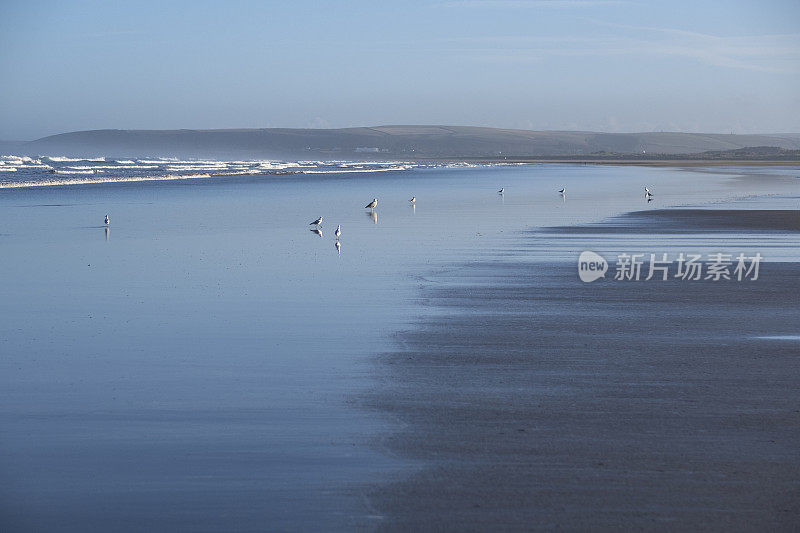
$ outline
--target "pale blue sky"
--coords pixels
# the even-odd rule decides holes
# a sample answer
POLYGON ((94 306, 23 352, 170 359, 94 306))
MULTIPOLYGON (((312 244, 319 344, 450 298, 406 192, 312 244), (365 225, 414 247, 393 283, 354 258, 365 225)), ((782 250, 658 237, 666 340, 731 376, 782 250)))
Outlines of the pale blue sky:
POLYGON ((336 127, 388 124, 456 124, 517 128, 613 131, 800 132, 800 1, 734 1, 475 0, 376 2, 139 1, 135 2, 0 0, 0 139, 30 139, 54 133, 84 129, 119 128, 336 127))

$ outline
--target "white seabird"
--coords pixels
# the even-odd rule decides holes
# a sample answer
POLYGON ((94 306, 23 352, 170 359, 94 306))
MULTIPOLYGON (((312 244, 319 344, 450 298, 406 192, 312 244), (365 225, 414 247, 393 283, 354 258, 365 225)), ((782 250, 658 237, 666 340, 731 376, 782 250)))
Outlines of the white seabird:
POLYGON ((565 194, 566 189, 565 187, 558 191, 558 192, 563 195, 565 194))
POLYGON ((409 200, 411 204, 415 203, 416 199, 416 197, 414 196, 409 200))
POLYGON ((500 194, 504 194, 504 188, 502 188, 497 192, 500 194))
POLYGON ((334 234, 337 240, 338 240, 341 234, 341 225, 337 225, 337 227, 334 234))
POLYGON ((373 209, 377 206, 377 202, 378 202, 377 198, 374 198, 371 202, 366 205, 365 208, 372 209, 373 209))
POLYGON ((322 216, 317 219, 309 224, 310 225, 314 225, 319 226, 322 224, 323 218, 322 216))
POLYGON ((105 221, 104 221, 106 225, 109 225, 110 223, 110 219, 108 215, 108 213, 105 217, 105 221))

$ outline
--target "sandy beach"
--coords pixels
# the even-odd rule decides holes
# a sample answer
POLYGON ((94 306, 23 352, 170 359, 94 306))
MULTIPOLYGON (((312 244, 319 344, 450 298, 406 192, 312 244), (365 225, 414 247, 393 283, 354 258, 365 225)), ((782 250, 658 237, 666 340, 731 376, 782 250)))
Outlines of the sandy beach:
MULTIPOLYGON (((800 518, 800 445, 800 395, 796 385, 800 377, 800 264, 794 261, 764 263, 760 279, 753 282, 669 281, 581 283, 573 261, 551 261, 543 230, 526 234, 529 246, 516 263, 475 262, 441 276, 424 288, 422 298, 433 311, 400 336, 405 349, 383 355, 377 364, 384 380, 366 403, 401 420, 404 428, 380 444, 392 452, 419 462, 416 474, 375 488, 371 497, 387 516, 384 530, 630 530, 669 531, 794 530, 800 518)), ((800 211, 729 209, 667 209, 633 213, 598 224, 545 230, 549 236, 608 247, 608 237, 627 245, 627 237, 645 235, 654 253, 669 234, 679 234, 684 247, 716 246, 723 238, 729 247, 763 231, 781 234, 777 244, 797 248, 800 211)))
MULTIPOLYGON (((209 531, 431 529, 515 529, 663 524, 697 525, 702 518, 729 525, 743 519, 781 526, 796 515, 792 496, 797 432, 792 383, 797 382, 796 341, 754 337, 796 335, 796 170, 705 170, 567 165, 414 168, 388 172, 346 167, 324 174, 262 174, 138 181, 133 170, 128 181, 9 187, 0 192, 0 410, 0 521, 15 531, 209 531), (582 248, 608 254, 633 247, 643 252, 678 251, 690 243, 692 248, 761 251, 767 258, 760 281, 747 285, 579 282, 574 261, 582 248), (320 233, 310 231, 309 222, 325 215, 320 233), (643 185, 656 191, 654 202, 643 197, 643 185), (380 200, 374 212, 363 207, 374 197, 380 200)), ((55 166, 120 166, 125 162, 54 162, 55 166)), ((197 162, 169 161, 162 165, 199 166, 197 162)))

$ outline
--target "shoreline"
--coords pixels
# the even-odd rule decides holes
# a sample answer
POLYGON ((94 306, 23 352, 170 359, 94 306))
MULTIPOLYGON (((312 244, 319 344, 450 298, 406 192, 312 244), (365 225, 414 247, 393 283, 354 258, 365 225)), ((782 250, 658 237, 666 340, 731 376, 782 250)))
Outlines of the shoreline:
MULTIPOLYGON (((799 518, 800 448, 797 443, 800 366, 796 337, 800 314, 794 303, 800 294, 800 262, 776 262, 763 266, 761 280, 751 283, 612 282, 584 284, 577 279, 574 263, 546 260, 547 243, 536 244, 529 233, 524 238, 540 255, 505 264, 484 261, 463 266, 455 280, 423 287, 420 300, 439 311, 420 321, 413 330, 399 333, 406 350, 379 357, 381 388, 366 401, 371 407, 403 422, 403 428, 380 443, 385 450, 424 465, 408 477, 373 488, 371 501, 386 517, 385 530, 431 529, 641 529, 654 530, 758 528, 790 531, 799 518)), ((698 238, 705 231, 729 233, 733 244, 739 235, 766 230, 796 236, 800 211, 769 213, 732 208, 717 212, 710 209, 688 209, 689 224, 670 210, 628 214, 605 226, 612 233, 653 234, 655 244, 660 234, 673 232, 698 238), (719 218, 742 221, 726 231, 719 218)), ((570 236, 593 239, 587 227, 557 228, 570 236)))
POLYGON ((482 160, 466 158, 462 159, 441 159, 435 161, 448 162, 459 162, 473 164, 563 164, 590 165, 629 166, 658 167, 678 167, 739 166, 800 166, 800 160, 712 160, 678 159, 653 160, 623 159, 616 160, 608 159, 564 159, 550 158, 546 159, 526 158, 517 158, 482 160))

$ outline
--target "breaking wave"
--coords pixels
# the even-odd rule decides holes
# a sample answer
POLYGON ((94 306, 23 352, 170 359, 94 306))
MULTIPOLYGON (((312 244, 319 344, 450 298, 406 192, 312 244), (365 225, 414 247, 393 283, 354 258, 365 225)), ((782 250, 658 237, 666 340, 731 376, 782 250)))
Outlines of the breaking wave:
POLYGON ((46 156, 47 159, 54 162, 75 162, 79 161, 98 162, 106 162, 106 157, 90 158, 74 158, 58 156, 46 156))
POLYGON ((60 186, 83 185, 113 183, 121 183, 176 180, 209 178, 213 175, 206 173, 198 174, 174 175, 151 176, 121 177, 82 178, 51 180, 42 180, 7 183, 0 183, 0 189, 42 187, 60 186))
POLYGON ((73 170, 67 169, 69 170, 55 170, 54 172, 57 174, 96 174, 101 172, 103 171, 97 170, 73 170))
POLYGON ((36 159, 26 156, 4 155, 0 157, 0 171, 7 172, 0 182, 1 189, 115 183, 123 183, 218 178, 229 176, 256 175, 327 174, 341 174, 399 172, 412 169, 454 166, 477 166, 473 164, 457 163, 418 163, 402 161, 325 161, 309 160, 299 161, 245 160, 225 161, 202 159, 156 158, 130 159, 113 159, 104 157, 86 158, 59 156, 40 156, 36 159))
POLYGON ((304 170, 300 170, 299 173, 306 174, 327 174, 350 173, 369 173, 395 171, 403 171, 415 168, 415 165, 396 165, 396 166, 376 168, 355 168, 351 167, 339 169, 304 170))

